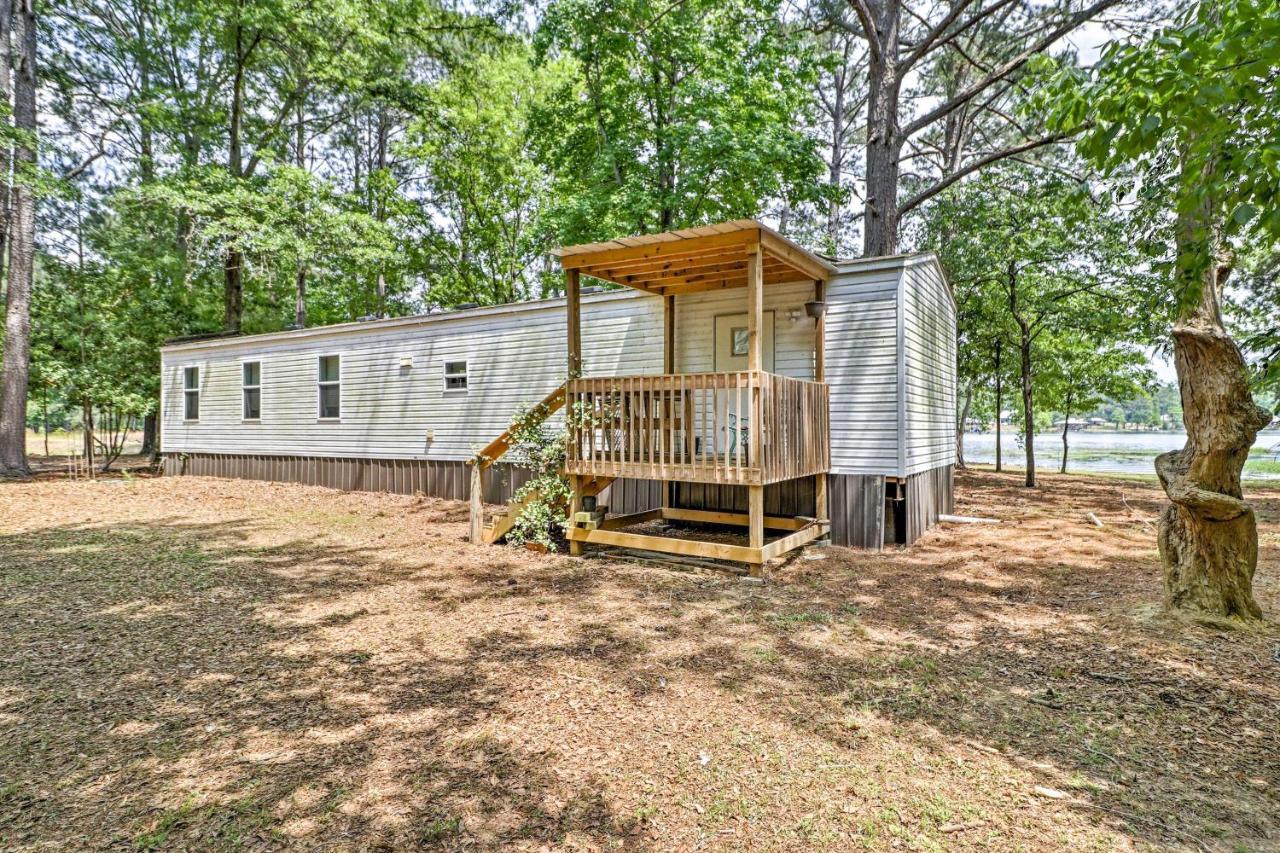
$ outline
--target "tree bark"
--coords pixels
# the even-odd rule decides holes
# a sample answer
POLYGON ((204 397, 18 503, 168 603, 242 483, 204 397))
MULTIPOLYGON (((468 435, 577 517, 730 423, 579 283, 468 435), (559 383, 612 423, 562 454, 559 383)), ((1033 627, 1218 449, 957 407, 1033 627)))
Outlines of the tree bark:
POLYGON ((1203 275, 1201 299, 1173 325, 1174 356, 1188 437, 1184 448, 1158 456, 1155 469, 1170 501, 1159 521, 1158 542, 1165 573, 1165 603, 1168 608, 1210 617, 1255 620, 1263 616, 1251 589, 1258 558, 1258 540, 1254 510, 1243 498, 1240 474, 1259 430, 1270 422, 1270 413, 1255 404, 1249 390, 1247 368, 1239 350, 1222 325, 1219 298, 1230 268, 1211 266, 1203 275))
POLYGON ((1019 320, 1021 328, 1020 349, 1020 375, 1022 399, 1024 414, 1024 436, 1026 469, 1025 486, 1032 489, 1037 486, 1035 461, 1034 438, 1035 431, 1031 347, 1031 337, 1029 327, 1019 320))
POLYGON ((1062 434, 1062 442, 1063 448, 1060 469, 1060 473, 1064 474, 1067 473, 1068 445, 1068 435, 1072 397, 1071 392, 1068 390, 1064 406, 1064 420, 1062 434))
POLYGON ((143 421, 143 434, 141 452, 142 455, 154 454, 157 445, 156 438, 156 427, 158 418, 157 414, 153 412, 144 416, 143 421))
POLYGON ((967 468, 964 455, 965 440, 964 439, 966 426, 971 409, 974 389, 972 381, 966 386, 963 405, 959 413, 958 418, 956 437, 956 451, 957 467, 961 469, 967 468))
MULTIPOLYGON (((244 31, 241 23, 237 19, 234 36, 235 66, 233 75, 229 123, 228 171, 232 179, 237 181, 243 177, 242 133, 243 129, 243 100, 246 57, 243 44, 244 31)), ((241 331, 243 311, 243 255, 237 248, 229 247, 226 251, 224 259, 224 329, 231 332, 241 331)))
POLYGON ((1002 472, 1002 448, 1001 444, 1002 432, 1001 419, 1003 396, 1001 365, 1002 355, 1002 341, 997 338, 995 346, 995 472, 1002 472))
POLYGON ((35 194, 30 184, 36 164, 37 111, 36 106, 36 26, 33 0, 20 0, 15 11, 14 40, 19 49, 15 66, 13 117, 15 128, 26 136, 14 148, 14 171, 11 195, 12 211, 3 357, 3 374, 0 378, 0 476, 27 476, 31 473, 26 454, 26 416, 30 363, 30 313, 34 266, 35 194))
POLYGON ((872 42, 868 70, 868 92, 866 160, 866 195, 864 207, 864 236, 863 255, 867 257, 890 255, 897 253, 899 161, 903 140, 898 124, 900 20, 899 0, 876 0, 867 4, 873 31, 866 34, 872 42))

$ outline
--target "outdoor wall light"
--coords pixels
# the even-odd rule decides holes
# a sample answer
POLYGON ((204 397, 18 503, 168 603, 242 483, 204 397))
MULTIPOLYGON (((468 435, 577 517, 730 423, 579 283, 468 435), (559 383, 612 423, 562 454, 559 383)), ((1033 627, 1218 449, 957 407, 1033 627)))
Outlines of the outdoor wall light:
POLYGON ((413 360, 411 356, 402 356, 399 363, 401 369, 411 369, 413 364, 413 360))

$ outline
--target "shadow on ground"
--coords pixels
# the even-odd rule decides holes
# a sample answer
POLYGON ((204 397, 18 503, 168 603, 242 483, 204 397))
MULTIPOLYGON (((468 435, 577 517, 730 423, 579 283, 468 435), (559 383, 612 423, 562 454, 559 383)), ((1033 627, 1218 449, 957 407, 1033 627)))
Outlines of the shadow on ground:
MULTIPOLYGON (((0 537, 3 631, 8 641, 0 697, 0 835, 5 847, 190 846, 498 847, 519 845, 784 847, 843 846, 1051 847, 1074 843, 1264 849, 1280 845, 1280 632, 1274 623, 1255 632, 1225 633, 1167 621, 1153 607, 1160 581, 1149 527, 1161 503, 1150 486, 1058 477, 1034 494, 995 474, 964 478, 961 511, 1003 518, 1002 525, 933 531, 914 548, 880 555, 831 550, 820 560, 794 560, 761 589, 725 577, 457 545, 457 507, 437 501, 428 534, 395 537, 403 522, 377 502, 283 520, 269 511, 194 524, 186 512, 104 524, 120 507, 101 509, 101 522, 38 525, 0 537)), ((1269 613, 1280 611, 1278 496, 1260 501, 1264 543, 1258 594, 1269 613)), ((287 505, 288 491, 246 495, 287 505)))

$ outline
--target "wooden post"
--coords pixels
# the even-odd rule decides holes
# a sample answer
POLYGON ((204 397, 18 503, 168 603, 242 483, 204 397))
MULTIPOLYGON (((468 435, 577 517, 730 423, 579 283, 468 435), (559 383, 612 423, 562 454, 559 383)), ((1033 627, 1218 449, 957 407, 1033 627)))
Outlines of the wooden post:
POLYGON ((748 430, 748 444, 749 466, 760 467, 762 463, 761 446, 763 427, 759 370, 763 369, 762 348, 763 304, 763 262, 761 246, 758 242, 751 250, 747 260, 748 323, 748 369, 751 373, 748 430))
POLYGON ((815 477, 815 516, 820 521, 829 521, 828 490, 828 472, 819 472, 815 477))
MULTIPOLYGON (((761 245, 757 243, 750 250, 747 260, 747 285, 748 369, 750 373, 750 414, 748 422, 748 443, 749 465, 760 468, 763 462, 760 451, 763 426, 759 370, 763 368, 762 349, 763 306, 763 261, 761 245)), ((754 549, 764 548, 764 487, 760 485, 748 486, 748 545, 754 549)), ((763 564, 753 563, 750 568, 752 576, 760 576, 763 572, 763 564)))
POLYGON ((470 490, 470 539, 473 544, 481 544, 483 540, 483 524, 484 526, 481 468, 478 460, 471 463, 470 490))
MULTIPOLYGON (((814 375, 815 381, 825 382, 825 310, 816 318, 815 335, 815 350, 814 375)), ((815 516, 822 521, 829 521, 828 484, 828 472, 822 471, 815 476, 815 516)), ((819 279, 814 282, 815 300, 821 303, 825 301, 825 281, 819 279)), ((827 441, 830 442, 830 436, 828 430, 827 441)))
POLYGON ((565 270, 566 278, 565 292, 566 296, 568 337, 567 344, 568 366, 568 378, 579 378, 582 374, 580 308, 580 275, 577 269, 565 270))
MULTIPOLYGON (((570 475, 569 479, 571 492, 569 512, 569 521, 570 527, 575 526, 577 514, 582 511, 582 490, 583 478, 577 475, 570 475)), ((575 540, 569 540, 569 552, 571 556, 580 556, 583 551, 582 543, 575 540)))
MULTIPOLYGON (((825 309, 816 320, 815 335, 815 349, 814 380, 820 382, 825 381, 825 309)), ((815 300, 820 303, 825 302, 825 282, 821 280, 815 280, 815 300)))
POLYGON ((675 314, 675 295, 667 295, 663 297, 664 303, 664 359, 663 374, 675 374, 676 319, 675 314))
MULTIPOLYGON (((676 324, 674 295, 664 295, 663 301, 664 335, 663 375, 675 374, 676 324)), ((660 443, 669 443, 670 447, 664 447, 662 451, 674 454, 674 439, 675 397, 672 393, 662 405, 671 407, 669 429, 669 437, 665 435, 660 438, 660 443)), ((661 484, 661 505, 664 509, 672 506, 671 493, 673 484, 664 480, 661 484)))
MULTIPOLYGON (((764 547, 764 487, 754 485, 748 487, 749 498, 748 527, 748 546, 756 550, 764 547)), ((763 572, 763 565, 759 563, 752 563, 750 567, 751 576, 760 576, 763 572)))

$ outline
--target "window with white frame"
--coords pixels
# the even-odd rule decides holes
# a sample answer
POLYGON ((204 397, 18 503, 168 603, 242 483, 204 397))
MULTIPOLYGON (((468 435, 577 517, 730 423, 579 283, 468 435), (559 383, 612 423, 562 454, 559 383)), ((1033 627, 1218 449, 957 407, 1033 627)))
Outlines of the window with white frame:
POLYGON ((336 355, 320 356, 318 363, 318 416, 322 419, 340 419, 341 399, 340 377, 341 371, 340 356, 336 355))
POLYGON ((261 363, 257 361, 242 363, 242 399, 243 419, 251 421, 261 419, 261 363))
POLYGON ((444 366, 444 391, 466 391, 468 387, 468 372, 467 361, 445 361, 444 366))
POLYGON ((199 367, 191 366, 183 369, 184 420, 195 421, 199 419, 200 400, 199 367))

